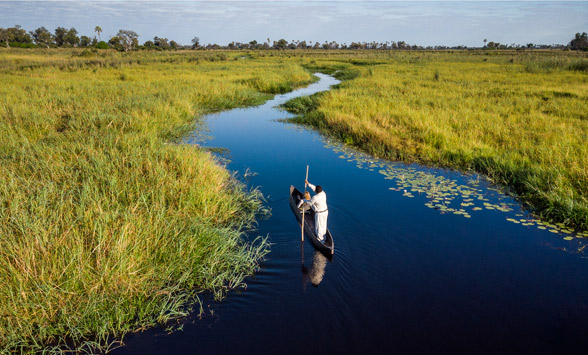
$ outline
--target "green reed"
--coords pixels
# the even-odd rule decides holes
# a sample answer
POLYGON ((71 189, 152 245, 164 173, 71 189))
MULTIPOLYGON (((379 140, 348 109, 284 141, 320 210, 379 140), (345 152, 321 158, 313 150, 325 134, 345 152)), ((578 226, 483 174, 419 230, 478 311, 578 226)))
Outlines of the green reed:
POLYGON ((344 82, 335 90, 308 98, 299 98, 284 106, 301 115, 295 121, 312 125, 339 138, 346 143, 359 147, 375 155, 392 159, 432 164, 482 173, 497 183, 509 186, 533 213, 547 220, 584 230, 588 229, 588 116, 586 112, 588 97, 588 59, 585 53, 573 53, 557 51, 511 52, 467 51, 465 52, 382 52, 378 54, 341 53, 334 59, 309 54, 305 56, 306 66, 330 68, 340 74, 359 72, 355 79, 344 82))
POLYGON ((222 52, 148 53, 122 54, 113 52, 93 53, 97 58, 86 58, 81 50, 44 51, 2 50, 0 56, 0 196, 0 351, 36 352, 107 351, 128 333, 184 316, 201 303, 199 293, 208 292, 220 299, 231 289, 243 286, 244 278, 256 270, 259 262, 268 251, 269 243, 264 237, 245 243, 242 233, 254 227, 256 217, 263 208, 260 191, 248 191, 208 153, 196 147, 179 144, 181 137, 195 127, 196 118, 204 113, 236 107, 262 103, 270 94, 314 80, 298 65, 263 59, 236 60, 234 54, 222 52))

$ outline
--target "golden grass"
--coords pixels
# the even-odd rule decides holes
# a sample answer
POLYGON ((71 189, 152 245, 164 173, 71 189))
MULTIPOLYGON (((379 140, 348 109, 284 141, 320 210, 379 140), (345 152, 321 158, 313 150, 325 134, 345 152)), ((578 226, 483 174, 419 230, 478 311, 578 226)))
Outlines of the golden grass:
MULTIPOLYGON (((574 53, 541 52, 537 55, 510 53, 480 53, 383 53, 378 57, 342 57, 337 60, 347 68, 359 71, 359 78, 342 83, 338 89, 321 95, 312 104, 317 108, 307 117, 306 121, 338 136, 346 142, 363 148, 376 155, 397 159, 451 167, 484 173, 497 182, 510 186, 535 213, 547 219, 588 230, 588 110, 588 85, 587 60, 574 53)), ((330 65, 317 59, 312 65, 330 65)))
POLYGON ((297 65, 250 59, 236 60, 224 53, 119 54, 110 52, 95 61, 79 58, 80 51, 43 51, 2 50, 0 56, 0 226, 0 350, 25 352, 94 349, 107 350, 114 336, 120 339, 125 333, 184 315, 198 302, 198 292, 212 292, 220 299, 228 289, 240 286, 268 250, 267 242, 244 243, 242 232, 252 226, 261 206, 259 193, 246 191, 210 154, 195 147, 175 144, 185 133, 194 128, 197 116, 207 112, 260 103, 269 97, 265 92, 278 92, 312 80, 310 75, 297 65))

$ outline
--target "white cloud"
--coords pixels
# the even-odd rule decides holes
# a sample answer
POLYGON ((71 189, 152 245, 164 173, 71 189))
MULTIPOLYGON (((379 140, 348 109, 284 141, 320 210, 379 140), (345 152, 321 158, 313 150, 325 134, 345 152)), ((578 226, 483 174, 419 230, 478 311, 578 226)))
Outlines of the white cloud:
POLYGON ((53 31, 57 26, 74 27, 82 34, 93 36, 96 24, 104 29, 103 38, 114 35, 120 29, 131 29, 139 33, 141 42, 157 36, 188 44, 193 36, 199 36, 202 42, 225 44, 231 41, 248 42, 252 40, 265 41, 267 37, 274 39, 318 41, 333 40, 338 42, 403 40, 411 44, 430 45, 459 45, 480 46, 484 38, 504 43, 567 43, 576 32, 588 31, 588 2, 532 1, 502 2, 472 1, 429 1, 425 2, 391 1, 357 1, 345 0, 324 2, 308 1, 139 1, 112 0, 108 1, 0 1, 0 28, 19 24, 29 31, 43 25, 53 31))

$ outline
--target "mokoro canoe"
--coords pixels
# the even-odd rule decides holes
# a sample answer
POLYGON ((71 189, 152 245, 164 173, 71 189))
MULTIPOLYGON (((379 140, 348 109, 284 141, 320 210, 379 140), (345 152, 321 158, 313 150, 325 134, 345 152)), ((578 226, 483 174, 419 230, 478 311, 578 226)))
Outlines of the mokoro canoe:
MULTIPOLYGON (((327 228, 327 230, 324 242, 319 241, 315 232, 315 213, 312 209, 308 209, 304 218, 304 233, 305 237, 309 238, 315 248, 330 257, 330 256, 334 254, 334 242, 331 233, 327 228)), ((302 214, 297 206, 303 195, 300 191, 293 186, 290 186, 290 197, 289 199, 291 208, 296 216, 297 219, 300 224, 302 223, 302 214)))

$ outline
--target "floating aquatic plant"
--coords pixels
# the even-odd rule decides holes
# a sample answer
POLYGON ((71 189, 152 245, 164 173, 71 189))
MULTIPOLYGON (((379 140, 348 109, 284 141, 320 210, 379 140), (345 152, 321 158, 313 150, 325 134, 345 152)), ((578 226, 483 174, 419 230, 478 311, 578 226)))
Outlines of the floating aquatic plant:
POLYGON ((469 219, 476 213, 484 210, 501 212, 508 214, 506 221, 526 227, 534 227, 540 230, 546 230, 555 234, 562 235, 564 240, 570 241, 576 238, 588 238, 588 232, 576 232, 568 228, 563 223, 555 224, 543 222, 520 212, 514 213, 519 204, 506 194, 501 187, 480 183, 485 180, 479 175, 466 176, 468 179, 450 178, 440 169, 419 169, 403 163, 386 161, 354 150, 340 143, 328 140, 325 146, 337 153, 339 158, 355 164, 358 168, 373 171, 377 170, 386 179, 391 181, 390 191, 401 192, 403 197, 412 198, 417 196, 422 197, 427 208, 438 210, 442 214, 451 214, 469 219))

